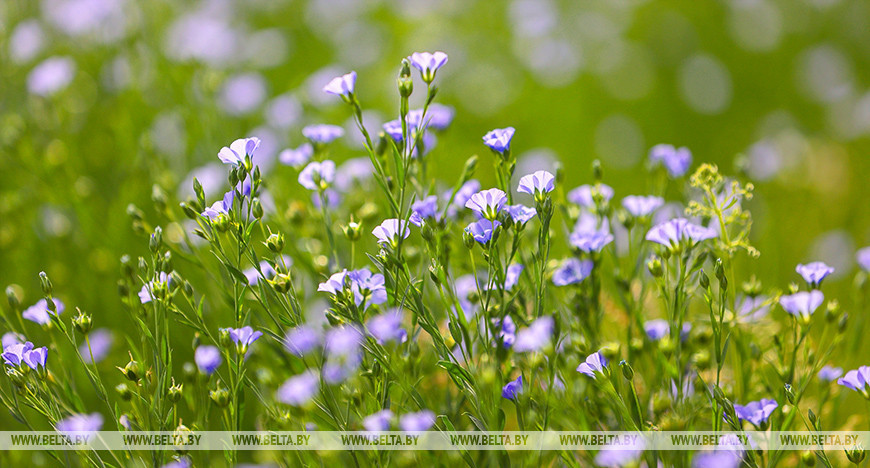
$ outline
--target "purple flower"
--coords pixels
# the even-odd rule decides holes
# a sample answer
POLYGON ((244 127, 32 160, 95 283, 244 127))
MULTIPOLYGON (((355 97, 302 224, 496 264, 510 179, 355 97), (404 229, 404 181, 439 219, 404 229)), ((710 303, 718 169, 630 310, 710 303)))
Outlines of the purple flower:
POLYGON ((474 239, 476 241, 482 244, 485 244, 491 240, 493 233, 501 224, 499 221, 491 221, 487 219, 479 219, 478 221, 471 223, 465 228, 465 232, 471 235, 474 239))
POLYGON ((303 136, 309 140, 313 144, 327 144, 344 135, 344 129, 339 126, 324 124, 320 124, 316 125, 310 125, 303 128, 302 131, 303 136))
POLYGON ((647 217, 664 204, 664 200, 660 197, 654 196, 632 196, 634 195, 623 198, 622 203, 623 208, 633 216, 639 218, 647 217))
POLYGON ((455 194, 455 196, 451 190, 446 191, 442 196, 442 199, 449 204, 447 213, 449 217, 453 218, 460 210, 464 208, 466 203, 470 198, 471 196, 479 191, 481 186, 479 181, 475 179, 471 179, 463 184, 455 194))
POLYGON ((856 254, 856 258, 859 265, 865 272, 870 271, 870 247, 865 247, 858 250, 856 254))
POLYGON ((363 425, 366 430, 374 432, 381 431, 388 431, 390 428, 390 423, 394 413, 388 409, 384 409, 368 416, 363 421, 363 425))
POLYGON ((586 253, 600 252, 603 247, 611 243, 614 239, 612 235, 605 231, 575 231, 570 236, 569 240, 574 247, 586 253))
POLYGON ((99 362, 103 360, 109 355, 114 340, 111 330, 104 328, 100 328, 90 332, 88 336, 90 347, 87 342, 83 343, 79 346, 79 353, 82 357, 83 362, 89 364, 92 362, 91 355, 94 362, 99 362))
POLYGON ((354 183, 362 183, 370 179, 373 175, 373 171, 370 159, 367 157, 359 157, 349 159, 339 166, 335 175, 335 186, 338 190, 347 191, 351 189, 354 183))
POLYGON ((56 423, 57 432, 66 433, 95 432, 101 430, 103 423, 103 418, 101 414, 97 413, 90 414, 74 414, 56 423))
POLYGON ((234 140, 229 147, 223 147, 218 154, 219 159, 224 163, 234 167, 238 167, 244 164, 247 156, 253 156, 253 154, 260 144, 260 140, 255 137, 234 140))
POLYGON ((220 217, 222 215, 228 215, 230 211, 233 207, 233 203, 235 195, 235 190, 228 190, 225 194, 222 200, 217 201, 210 206, 205 208, 201 215, 202 216, 213 221, 220 217))
POLYGON ((305 143, 294 149, 284 149, 279 155, 279 161, 283 164, 295 167, 300 167, 308 162, 313 155, 314 151, 313 146, 309 143, 305 143))
POLYGON ((549 172, 541 170, 524 176, 520 179, 517 191, 521 193, 526 193, 535 196, 536 200, 542 199, 544 193, 548 193, 554 190, 555 184, 554 186, 555 177, 549 172))
POLYGON ((277 401, 294 406, 302 406, 309 402, 318 392, 320 384, 320 380, 316 373, 307 370, 305 373, 288 378, 277 391, 276 395, 277 401))
POLYGON ((508 213, 515 224, 522 226, 532 219, 537 213, 536 209, 534 208, 527 207, 521 204, 514 205, 507 205, 505 209, 508 213))
POLYGON ((356 305, 359 306, 366 300, 366 309, 369 305, 376 304, 382 304, 386 302, 388 298, 385 286, 385 280, 382 274, 374 274, 367 269, 361 269, 347 272, 351 283, 351 289, 354 295, 356 305))
POLYGON ((519 395, 523 392, 523 385, 522 374, 515 380, 509 382, 503 386, 502 393, 502 397, 509 400, 516 400, 519 395))
POLYGON ((692 463, 692 468, 739 468, 742 462, 740 454, 730 450, 717 450, 713 451, 697 453, 693 458, 692 463))
POLYGON ((837 383, 840 385, 861 393, 868 399, 868 391, 867 386, 870 381, 870 366, 862 366, 857 369, 848 371, 842 378, 838 379, 837 383))
POLYGON ((298 182, 304 187, 310 190, 316 190, 325 189, 334 181, 336 169, 335 163, 329 159, 322 162, 311 162, 301 171, 298 177, 298 182))
POLYGON ((773 411, 778 407, 778 403, 774 400, 770 399, 762 399, 762 400, 751 402, 744 406, 738 404, 734 404, 734 410, 739 420, 747 421, 757 427, 767 422, 773 411))
POLYGON ((780 297, 779 302, 783 309, 794 316, 807 320, 822 303, 824 300, 824 296, 822 292, 817 290, 807 292, 803 291, 789 295, 780 297))
POLYGON ((526 352, 538 351, 549 345, 551 342, 554 326, 554 319, 549 316, 544 316, 535 320, 528 327, 517 332, 513 347, 514 351, 519 353, 526 352))
POLYGON ((169 279, 169 275, 165 272, 159 272, 154 280, 150 281, 143 286, 138 294, 141 303, 144 304, 148 303, 154 300, 153 291, 157 288, 158 284, 164 284, 168 283, 169 279))
POLYGON ((465 207, 471 209, 483 217, 490 220, 495 220, 499 212, 508 200, 505 192, 493 187, 492 189, 484 190, 474 194, 465 202, 465 207))
MULTIPOLYGON (((243 273, 247 279, 249 285, 255 285, 259 283, 260 278, 271 279, 276 276, 277 272, 271 262, 266 260, 259 261, 258 267, 252 267, 243 271, 243 273)), ((293 264, 292 258, 286 255, 282 255, 281 261, 283 262, 283 265, 288 267, 293 264)))
POLYGON ((715 230, 694 224, 683 218, 675 218, 652 227, 646 235, 646 240, 658 243, 667 247, 672 247, 684 242, 692 243, 718 237, 718 233, 715 230))
MULTIPOLYGON (((48 305, 45 299, 39 299, 33 306, 29 307, 22 312, 22 317, 26 319, 41 325, 47 325, 50 321, 50 314, 55 314, 48 309, 48 305)), ((64 312, 65 306, 60 300, 53 298, 56 310, 56 314, 60 314, 64 312)))
MULTIPOLYGON (((644 323, 644 329, 651 341, 657 341, 669 335, 670 331, 670 325, 668 321, 663 319, 653 319, 655 320, 650 320, 644 323)), ((688 336, 692 327, 690 323, 684 322, 681 334, 680 332, 681 340, 685 340, 688 336)))
POLYGON ((511 291, 518 282, 521 274, 524 269, 524 265, 513 263, 509 265, 506 271, 504 289, 507 291, 511 291))
POLYGON ((263 335, 263 333, 259 331, 254 331, 252 327, 249 326, 245 326, 237 329, 229 328, 227 329, 230 337, 237 346, 244 350, 263 335))
POLYGON ((2 335, 2 345, 0 345, 0 348, 5 348, 14 344, 23 343, 26 339, 21 335, 14 332, 8 332, 2 335))
POLYGON ((426 410, 414 413, 408 413, 401 416, 399 421, 399 425, 402 430, 408 432, 417 432, 429 430, 435 423, 435 415, 432 411, 426 410))
POLYGON ((320 283, 317 290, 321 292, 327 292, 333 295, 336 295, 344 289, 346 279, 349 271, 345 269, 340 272, 335 273, 328 278, 327 281, 320 283))
POLYGON ((344 98, 349 98, 354 92, 357 75, 355 71, 351 71, 350 73, 334 78, 322 89, 325 93, 343 97, 344 98))
POLYGON ((508 127, 501 129, 496 129, 489 132, 483 137, 484 144, 494 151, 503 154, 509 151, 512 138, 516 130, 512 127, 508 127))
POLYGON ((690 151, 686 147, 676 148, 672 145, 666 144, 660 144, 655 146, 650 150, 649 159, 654 165, 661 164, 665 167, 671 178, 675 178, 681 176, 687 172, 692 161, 692 156, 690 151))
POLYGON ((552 280, 555 285, 562 286, 579 283, 591 273, 594 263, 590 260, 581 260, 574 258, 564 259, 558 268, 553 273, 552 280))
POLYGON ((51 57, 42 62, 38 65, 28 74, 27 81, 27 85, 28 91, 32 94, 40 96, 51 96, 66 88, 72 80, 75 73, 76 67, 75 63, 70 57, 51 57))
POLYGON ((596 352, 589 355, 584 362, 579 365, 576 370, 579 372, 596 379, 596 373, 603 373, 605 368, 607 367, 607 360, 600 352, 596 352))
POLYGON ((196 348, 194 356, 194 360, 200 372, 206 375, 211 375, 221 365, 222 361, 221 352, 217 347, 209 345, 201 345, 196 348))
POLYGON ((596 455, 595 460, 595 464, 602 467, 613 468, 627 466, 639 459, 645 447, 645 443, 643 438, 639 438, 637 441, 629 445, 610 444, 603 447, 596 455))
POLYGON ((582 185, 574 189, 567 194, 567 200, 582 207, 590 208, 595 206, 595 200, 596 196, 600 196, 602 201, 605 205, 611 200, 614 194, 613 188, 605 184, 598 184, 594 185, 582 185))
POLYGON ((362 360, 361 348, 363 336, 360 330, 354 326, 346 325, 333 328, 326 335, 324 346, 326 361, 323 368, 323 377, 325 381, 331 384, 341 383, 357 370, 362 360))
POLYGON ((285 335, 284 346, 289 352, 300 357, 305 355, 314 350, 320 343, 320 336, 318 332, 310 326, 305 325, 301 325, 288 331, 285 335))
POLYGON ((435 103, 434 103, 429 106, 426 116, 428 123, 427 127, 436 130, 446 130, 452 122, 456 111, 451 107, 435 103))
POLYGON ((819 379, 824 382, 830 382, 834 381, 838 379, 842 376, 843 372, 843 368, 834 367, 829 365, 825 365, 818 373, 817 375, 819 379))
POLYGON ((823 279, 834 272, 834 268, 831 267, 822 262, 812 262, 808 264, 799 264, 796 268, 796 272, 801 275, 808 284, 814 287, 820 285, 823 279))
POLYGON ((765 302, 769 299, 764 296, 756 296, 754 297, 746 296, 737 298, 739 320, 744 323, 752 323, 756 322, 768 314, 770 306, 765 302))
POLYGON ((24 343, 18 343, 4 347, 2 355, 0 355, 4 360, 7 365, 14 367, 19 367, 22 363, 35 370, 38 367, 45 367, 47 356, 47 347, 35 348, 33 344, 29 341, 24 343))
POLYGON ((396 120, 389 121, 383 124, 382 127, 384 132, 397 143, 403 141, 403 130, 401 120, 395 119, 396 120))
POLYGON ((160 467, 163 468, 192 468, 192 463, 189 458, 183 457, 165 464, 160 467))
POLYGON ((371 335, 382 345, 390 341, 395 341, 401 343, 407 341, 407 332, 401 328, 403 316, 400 310, 396 309, 392 309, 380 315, 372 317, 367 323, 367 328, 371 335))
POLYGON ((516 342, 516 326, 512 319, 509 315, 506 315, 503 320, 493 319, 493 322, 499 330, 498 336, 504 348, 510 348, 516 342))
POLYGON ((437 195, 432 195, 412 204, 412 213, 410 217, 409 222, 421 228, 424 219, 437 219, 438 216, 437 195))
POLYGON ((403 239, 406 239, 410 234, 410 229, 406 221, 393 218, 384 220, 379 226, 375 227, 371 234, 375 235, 378 239, 378 243, 382 245, 388 245, 394 247, 398 246, 399 236, 403 239))
POLYGON ((409 58, 411 65, 419 70, 422 78, 425 83, 430 83, 434 80, 437 70, 447 63, 448 57, 446 53, 439 51, 433 53, 425 52, 414 52, 409 58))

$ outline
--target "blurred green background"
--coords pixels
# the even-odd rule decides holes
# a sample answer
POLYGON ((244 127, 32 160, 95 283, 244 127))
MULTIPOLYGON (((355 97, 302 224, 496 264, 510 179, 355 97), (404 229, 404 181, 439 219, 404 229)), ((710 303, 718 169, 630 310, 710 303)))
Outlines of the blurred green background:
MULTIPOLYGON (((319 91, 330 78, 353 69, 359 73, 357 91, 373 127, 396 117, 398 101, 394 80, 401 58, 417 50, 445 50, 451 59, 438 75, 439 101, 457 108, 456 120, 431 153, 437 175, 454 178, 469 154, 485 154, 480 138, 488 129, 516 126, 513 148, 520 156, 519 174, 561 160, 570 187, 591 181, 591 160, 599 158, 618 197, 644 192, 647 181, 644 163, 651 146, 663 142, 691 148, 695 162, 712 161, 730 175, 743 170, 755 184, 753 243, 763 255, 750 266, 767 286, 783 287, 796 280, 795 263, 821 259, 838 269, 825 291, 844 298, 856 267, 853 252, 870 242, 870 209, 867 204, 870 138, 870 2, 837 0, 634 1, 482 0, 376 0, 251 1, 13 0, 0 5, 0 285, 17 284, 25 307, 40 299, 38 271, 48 271, 60 299, 94 313, 101 326, 122 327, 125 322, 115 286, 121 254, 144 255, 148 240, 134 233, 125 207, 132 202, 150 215, 152 183, 170 193, 173 206, 189 194, 191 170, 203 177, 217 163, 216 152, 236 138, 258 135, 263 141, 257 162, 295 188, 295 172, 274 162, 279 150, 303 144, 300 127, 314 122, 344 125, 349 133, 331 153, 339 161, 363 155, 345 105, 319 91)), ((478 171, 484 185, 491 182, 491 170, 478 171)), ((208 191, 209 199, 219 196, 220 187, 208 191)))

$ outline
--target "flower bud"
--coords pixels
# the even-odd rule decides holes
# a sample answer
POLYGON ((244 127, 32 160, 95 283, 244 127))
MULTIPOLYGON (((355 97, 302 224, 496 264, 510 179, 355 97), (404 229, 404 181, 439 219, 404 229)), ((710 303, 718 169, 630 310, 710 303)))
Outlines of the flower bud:
POLYGON ((343 229, 344 234, 346 238, 352 242, 356 242, 361 238, 362 234, 362 227, 361 223, 355 221, 352 219, 343 229))
POLYGON ((77 331, 84 335, 88 334, 91 329, 92 329, 93 325, 91 316, 83 312, 78 308, 76 308, 78 315, 73 318, 73 324, 77 331))
POLYGON ((220 346, 226 349, 230 348, 233 342, 229 334, 229 330, 226 328, 221 328, 219 331, 219 342, 220 346))
POLYGON ((663 274, 663 270, 661 260, 656 257, 652 257, 648 262, 647 265, 649 271, 653 277, 660 278, 663 274))
POLYGON ((196 198, 198 202, 201 206, 205 206, 206 201, 204 191, 202 185, 196 177, 194 177, 193 182, 193 187, 196 198))
POLYGON ((132 204, 128 204, 126 211, 127 215, 134 221, 142 221, 144 218, 144 214, 136 205, 132 204))
POLYGON ((597 160, 593 160, 592 165, 593 178, 596 183, 600 183, 603 178, 603 171, 600 160, 596 159, 597 160))
POLYGON ((786 383, 785 385, 784 383, 784 389, 787 401, 794 406, 795 402, 795 396, 793 388, 790 384, 786 383))
POLYGON ((743 283, 742 286, 743 291, 746 296, 754 298, 761 294, 762 286, 758 279, 753 275, 749 281, 743 283))
POLYGON ((200 215, 190 204, 182 201, 179 205, 187 218, 194 220, 198 219, 200 215))
POLYGON ((850 462, 851 462, 857 466, 863 461, 866 455, 864 448, 860 445, 857 445, 852 448, 845 451, 846 455, 850 462))
POLYGON ((281 294, 287 293, 290 289, 292 285, 291 276, 287 273, 282 273, 278 273, 270 280, 268 280, 269 284, 275 289, 275 291, 281 294))
POLYGON ((619 364, 622 369, 623 376, 626 380, 630 381, 633 379, 634 373, 633 369, 630 364, 626 360, 622 360, 619 364))
POLYGON ((285 243, 284 235, 281 233, 271 233, 267 239, 265 243, 268 249, 274 253, 279 253, 283 250, 285 243))
POLYGON ((135 382, 139 380, 141 371, 140 365, 137 361, 133 360, 131 355, 131 359, 124 368, 117 367, 129 381, 135 382))
POLYGON ((115 391, 119 394, 120 398, 125 401, 131 401, 133 394, 127 383, 122 382, 115 387, 115 391))
POLYGON ((227 406, 229 402, 229 393, 227 389, 223 388, 219 388, 209 392, 209 397, 218 407, 223 408, 227 406))
POLYGON ((174 403, 179 401, 183 395, 183 384, 175 384, 174 377, 172 380, 172 384, 167 391, 167 396, 170 401, 174 403))
POLYGON ((158 211, 162 211, 166 209, 167 195, 166 193, 159 185, 155 184, 152 187, 152 193, 151 197, 154 204, 158 211))
POLYGON ((197 368, 193 363, 189 362, 185 362, 182 367, 182 374, 185 382, 191 383, 194 382, 198 374, 197 368))
POLYGON ((264 210, 259 198, 254 198, 252 202, 251 211, 253 216, 257 219, 262 219, 264 215, 264 210))
POLYGON ((710 286, 709 278, 703 270, 699 270, 699 282, 700 286, 704 289, 708 289, 710 286))
POLYGON ((825 315, 826 320, 830 323, 836 322, 839 318, 841 313, 841 309, 838 300, 834 299, 828 301, 826 310, 825 315))
POLYGON ((448 325, 448 327, 452 337, 456 344, 461 344, 463 340, 463 336, 461 330, 460 325, 457 321, 451 320, 448 325))
POLYGON ((705 350, 701 350, 694 354, 692 358, 696 366, 700 370, 704 370, 708 369, 711 363, 711 357, 709 352, 705 350))
POLYGON ((14 287, 10 285, 11 286, 7 286, 6 291, 7 300, 9 304, 13 311, 17 311, 20 306, 20 301, 15 291, 14 287))
MULTIPOLYGON (((41 271, 39 275, 41 287, 44 295, 49 296, 51 295, 53 290, 53 286, 50 280, 45 272, 41 271)), ((48 303, 53 302, 51 301, 47 301, 48 303)))
POLYGON ((806 450, 801 453, 801 462, 806 466, 811 467, 815 465, 816 459, 814 454, 810 450, 806 450))
POLYGON ((151 235, 149 244, 149 248, 153 253, 157 253, 160 249, 162 245, 162 228, 159 226, 157 226, 154 231, 151 235))
POLYGON ((465 246, 469 250, 473 248, 476 242, 476 241, 473 236, 473 235, 466 231, 464 231, 462 236, 463 242, 465 246))

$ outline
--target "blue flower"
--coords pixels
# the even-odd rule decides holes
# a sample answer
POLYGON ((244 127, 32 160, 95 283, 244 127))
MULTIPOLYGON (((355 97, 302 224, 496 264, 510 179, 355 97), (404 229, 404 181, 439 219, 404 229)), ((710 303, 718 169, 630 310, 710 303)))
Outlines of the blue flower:
POLYGON ((649 157, 650 161, 655 165, 662 164, 672 178, 680 177, 688 171, 692 161, 692 156, 690 151, 686 147, 677 148, 669 144, 660 144, 655 146, 650 150, 649 157))
MULTIPOLYGON (((661 319, 653 319, 655 320, 650 320, 644 323, 644 330, 651 341, 658 341, 670 334, 670 324, 667 320, 661 319)), ((681 340, 685 340, 687 338, 692 327, 690 323, 686 322, 683 325, 683 329, 680 334, 681 340)))
POLYGON ((364 269, 355 270, 348 272, 348 276, 356 305, 361 306, 365 300, 365 308, 371 305, 383 304, 388 300, 385 284, 385 278, 381 273, 373 274, 370 270, 363 268, 364 269))
POLYGON ((495 129, 487 133, 483 138, 484 144, 494 151, 503 154, 510 150, 511 141, 516 129, 512 127, 506 127, 508 128, 495 129))
POLYGON ((363 419, 363 425, 366 430, 374 432, 383 431, 388 431, 390 428, 391 419, 393 418, 393 412, 388 409, 384 409, 370 415, 363 419))
POLYGON ((47 347, 34 348, 34 344, 28 341, 24 343, 17 343, 4 347, 3 351, 0 355, 8 366, 19 367, 24 364, 30 368, 35 370, 39 367, 45 368, 47 356, 47 347))
POLYGON ((622 201, 622 206, 633 216, 639 218, 644 218, 650 215, 664 204, 664 200, 660 197, 654 196, 635 196, 626 196, 622 201))
POLYGON ((429 106, 426 116, 428 122, 427 127, 436 130, 446 130, 452 122, 456 111, 451 107, 435 103, 434 103, 429 106))
POLYGON ((454 196, 453 192, 448 190, 444 193, 442 198, 447 202, 452 204, 449 205, 447 213, 450 218, 455 217, 458 212, 465 207, 466 204, 470 197, 479 191, 481 186, 480 182, 475 179, 471 179, 463 184, 454 196), (452 202, 451 201, 451 197, 453 197, 452 202))
POLYGON ((815 287, 819 286, 824 278, 834 272, 834 268, 831 267, 822 262, 812 262, 808 264, 801 264, 797 265, 796 270, 810 286, 815 287))
POLYGON ((309 370, 304 373, 288 378, 277 391, 276 396, 277 400, 283 403, 298 407, 304 405, 316 396, 320 386, 320 380, 316 373, 309 370))
POLYGON ((610 444, 603 447, 596 455, 595 460, 595 464, 600 467, 613 468, 628 466, 639 459, 645 447, 645 443, 643 438, 638 438, 637 441, 628 445, 614 444, 610 444))
POLYGON ((372 234, 376 236, 379 244, 392 246, 394 248, 398 245, 399 237, 406 239, 410 234, 410 229, 406 221, 397 219, 386 219, 378 226, 373 229, 372 234))
POLYGON ((836 380, 840 378, 843 374, 843 369, 838 367, 834 367, 829 365, 825 365, 818 373, 817 375, 819 379, 824 382, 831 382, 836 380))
MULTIPOLYGON (((493 319, 493 323, 498 330, 499 328, 498 337, 501 342, 504 348, 508 348, 512 347, 516 340, 516 326, 512 319, 509 315, 506 315, 503 320, 493 319)), ((496 339, 494 346, 498 341, 496 339)))
MULTIPOLYGON (((55 315, 55 312, 49 310, 47 301, 44 299, 40 299, 33 306, 29 307, 22 312, 22 317, 26 319, 41 325, 47 325, 50 321, 50 315, 55 315)), ((60 300, 53 298, 57 316, 65 311, 65 305, 60 300)))
POLYGON ((579 283, 589 275, 593 268, 593 262, 590 260, 581 260, 574 258, 570 258, 563 261, 559 267, 553 273, 552 280, 555 285, 562 286, 579 283))
POLYGON ((838 379, 837 383, 840 385, 861 393, 866 398, 870 398, 870 394, 868 394, 868 384, 870 384, 870 366, 862 366, 857 369, 848 371, 843 378, 838 379))
POLYGON ((408 432, 417 432, 429 430, 435 423, 435 414, 431 411, 427 410, 423 410, 415 413, 408 413, 401 416, 399 421, 399 425, 402 430, 408 432))
POLYGON ((576 370, 579 372, 596 379, 596 374, 601 374, 607 366, 607 360, 600 352, 596 352, 589 355, 584 362, 579 365, 576 370))
POLYGON ((498 214, 507 201, 507 195, 501 190, 493 187, 492 189, 484 190, 474 194, 465 202, 465 207, 471 209, 483 217, 490 220, 495 220, 498 214))
POLYGON ((396 119, 387 122, 382 125, 383 131, 391 138, 397 143, 403 142, 403 130, 401 120, 396 119))
POLYGON ((252 327, 248 326, 236 329, 230 328, 227 329, 230 337, 240 350, 240 352, 244 353, 250 345, 258 339, 263 336, 263 333, 259 331, 254 331, 252 327))
POLYGON ((527 207, 521 204, 517 204, 515 205, 506 205, 506 210, 515 224, 520 225, 524 225, 534 217, 537 213, 536 209, 527 207))
POLYGON ((334 78, 322 89, 325 93, 343 97, 344 98, 349 98, 354 92, 357 75, 355 71, 351 71, 350 73, 334 78))
POLYGON ((415 52, 408 58, 412 66, 419 70, 422 78, 425 83, 430 83, 434 80, 436 72, 448 61, 448 57, 446 53, 439 51, 433 53, 425 52, 415 52))
POLYGON ((694 224, 683 218, 674 218, 651 228, 646 235, 646 240, 658 243, 667 247, 673 247, 683 243, 693 243, 713 238, 718 237, 718 233, 713 229, 694 224))
POLYGON ((217 201, 205 209, 201 215, 202 216, 213 221, 217 219, 222 215, 227 216, 232 209, 235 195, 235 190, 232 189, 226 192, 222 200, 217 201))
POLYGON ((291 353, 297 356, 303 356, 309 353, 319 346, 320 342, 320 334, 313 328, 307 325, 301 325, 288 331, 285 335, 284 344, 285 348, 291 353))
POLYGON ((789 295, 780 297, 779 302, 783 309, 787 312, 808 322, 808 319, 821 304, 824 300, 824 296, 822 292, 818 290, 814 290, 809 292, 803 291, 789 295))
POLYGON ((610 233, 603 231, 596 230, 594 231, 576 231, 571 234, 569 238, 571 244, 576 248, 587 253, 600 252, 602 248, 611 243, 614 238, 610 233))
POLYGON ((523 385, 522 374, 515 380, 509 382, 503 386, 502 393, 502 397, 509 400, 516 400, 519 395, 523 392, 523 385))
POLYGON ((344 129, 338 126, 325 124, 319 124, 315 125, 310 125, 303 128, 302 131, 303 136, 309 140, 313 144, 327 144, 344 135, 344 129))
POLYGON ((97 432, 102 428, 103 422, 103 417, 98 413, 90 414, 74 414, 64 419, 57 422, 56 427, 57 431, 62 433, 75 435, 75 433, 90 432, 97 432))
POLYGON ((757 296, 753 297, 747 296, 744 297, 738 296, 737 303, 738 304, 737 308, 739 321, 746 323, 752 323, 756 322, 768 314, 770 306, 765 302, 769 299, 764 296, 757 296))
POLYGON ((472 236, 474 240, 482 244, 485 244, 491 240, 493 233, 501 224, 499 221, 491 221, 487 219, 479 219, 479 220, 468 225, 465 229, 466 232, 472 236))
POLYGON ((866 272, 870 272, 870 247, 865 247, 856 251, 856 258, 857 262, 862 269, 866 272))
POLYGON ((542 199, 543 194, 553 191, 555 187, 555 177, 549 172, 541 170, 528 175, 523 176, 519 181, 518 192, 523 193, 527 193, 534 196, 536 200, 542 199))
POLYGON ((298 177, 298 182, 304 187, 310 190, 316 190, 325 189, 334 181, 336 168, 334 161, 326 160, 322 162, 311 162, 301 171, 298 177))
POLYGON ((757 427, 767 422, 774 410, 778 407, 778 403, 774 400, 770 399, 762 399, 762 400, 751 402, 744 406, 738 404, 734 404, 734 410, 739 420, 747 421, 757 427))
POLYGON ((543 316, 534 321, 526 328, 520 330, 517 334, 513 346, 514 351, 519 353, 526 352, 540 351, 551 343, 554 326, 554 319, 549 316, 543 316))
POLYGON ((89 341, 81 344, 78 350, 84 363, 89 364, 93 362, 99 362, 105 359, 110 353, 113 341, 113 336, 111 331, 105 328, 100 328, 89 332, 89 341))
POLYGON ((692 464, 692 468, 739 468, 742 463, 741 459, 742 457, 741 452, 727 449, 725 450, 720 450, 698 453, 693 457, 692 464))
POLYGON ((567 199, 571 202, 585 208, 590 208, 595 206, 595 200, 596 196, 601 197, 602 202, 606 204, 611 200, 614 194, 614 189, 606 184, 596 184, 595 186, 591 185, 582 185, 570 191, 567 195, 567 199))
POLYGON ((279 155, 279 161, 283 164, 295 167, 300 167, 308 162, 314 154, 313 146, 309 143, 305 143, 294 149, 284 149, 279 155))
POLYGON ((393 341, 401 343, 407 341, 407 332, 401 328, 403 316, 400 310, 396 309, 392 309, 382 314, 373 317, 368 321, 366 326, 369 332, 376 340, 379 344, 383 345, 388 342, 393 341))
POLYGON ((196 348, 194 356, 194 360, 201 373, 206 375, 210 375, 215 372, 222 362, 221 352, 217 347, 209 345, 202 345, 196 348))
POLYGON ((238 139, 231 143, 230 147, 223 147, 218 154, 219 159, 224 163, 234 167, 238 167, 244 164, 247 156, 253 157, 253 154, 260 144, 260 140, 254 136, 250 138, 238 139))
POLYGON ((409 219, 409 222, 421 228, 425 219, 433 219, 437 220, 438 216, 438 195, 431 195, 412 204, 412 213, 409 219))
POLYGON ((507 267, 505 278, 504 289, 508 291, 512 290, 519 280, 521 274, 524 269, 524 265, 513 263, 507 267))
POLYGON ((362 361, 361 346, 364 338, 362 332, 355 326, 346 325, 333 328, 327 333, 324 344, 324 350, 326 358, 323 368, 323 379, 330 384, 338 384, 350 377, 359 367, 362 361))

